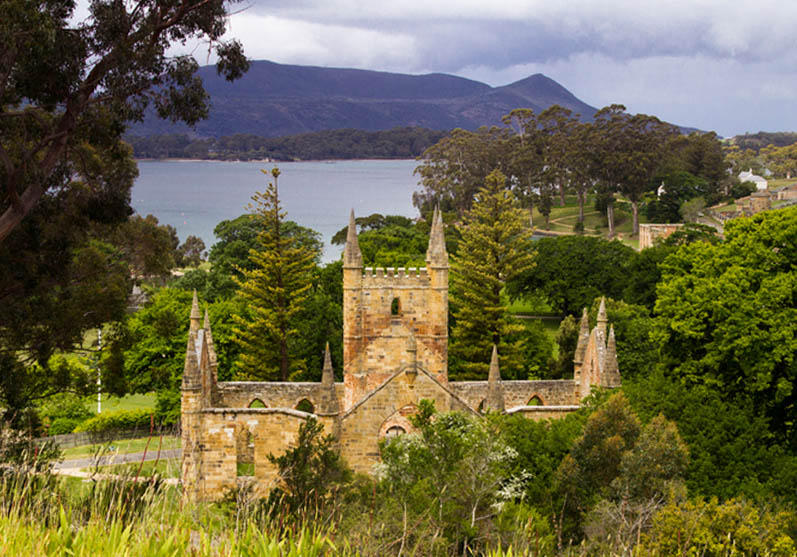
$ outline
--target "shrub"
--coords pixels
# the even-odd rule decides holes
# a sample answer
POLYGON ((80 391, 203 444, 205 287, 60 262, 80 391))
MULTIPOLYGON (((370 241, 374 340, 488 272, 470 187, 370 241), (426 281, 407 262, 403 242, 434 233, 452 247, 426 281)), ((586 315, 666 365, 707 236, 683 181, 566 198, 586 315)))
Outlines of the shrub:
POLYGON ((57 435, 73 433, 77 426, 84 422, 84 420, 77 418, 72 418, 62 417, 54 420, 47 431, 48 435, 57 435))
POLYGON ((142 409, 136 409, 134 410, 122 410, 103 413, 95 416, 78 425, 74 431, 79 432, 100 433, 110 431, 149 427, 152 413, 150 410, 142 409))

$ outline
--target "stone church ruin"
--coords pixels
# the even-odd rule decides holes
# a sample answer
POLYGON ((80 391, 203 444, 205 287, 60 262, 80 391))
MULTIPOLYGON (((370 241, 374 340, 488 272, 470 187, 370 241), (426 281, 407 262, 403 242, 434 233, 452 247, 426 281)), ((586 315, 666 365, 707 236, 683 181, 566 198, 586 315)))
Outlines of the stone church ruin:
POLYGON ((320 382, 217 382, 217 361, 207 311, 203 320, 195 294, 191 315, 183 378, 181 406, 183 460, 182 475, 184 494, 193 499, 215 500, 237 487, 242 469, 257 493, 266 494, 277 474, 267 455, 278 455, 295 442, 301 423, 313 416, 337 439, 340 454, 355 471, 368 473, 379 458, 379 440, 413 430, 408 417, 414 413, 421 398, 432 400, 439 411, 460 411, 478 415, 487 411, 518 413, 535 420, 561 416, 576 410, 594 386, 613 387, 620 385, 613 328, 609 327, 602 301, 596 327, 590 329, 585 309, 574 359, 575 369, 573 380, 501 380, 498 354, 494 348, 487 381, 448 381, 448 299, 449 265, 441 214, 435 210, 424 268, 364 268, 352 211, 343 258, 343 382, 335 382, 328 346, 320 382))

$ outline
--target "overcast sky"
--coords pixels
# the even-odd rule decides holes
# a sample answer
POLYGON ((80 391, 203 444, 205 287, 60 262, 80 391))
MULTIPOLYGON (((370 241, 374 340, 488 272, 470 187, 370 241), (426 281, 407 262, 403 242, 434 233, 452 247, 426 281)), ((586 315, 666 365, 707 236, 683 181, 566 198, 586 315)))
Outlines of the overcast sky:
POLYGON ((615 102, 624 104, 633 112, 649 113, 674 123, 715 131, 724 136, 757 131, 797 130, 797 0, 680 0, 658 1, 634 0, 423 0, 299 0, 287 1, 253 0, 230 20, 230 34, 243 40, 248 57, 285 63, 370 69, 413 73, 446 72, 500 86, 539 72, 556 80, 581 99, 597 108, 615 102))
MULTIPOLYGON (((585 102, 599 108, 612 103, 625 104, 631 112, 649 113, 676 124, 714 130, 724 137, 746 132, 797 130, 797 0, 278 0, 246 0, 233 6, 229 35, 242 40, 248 57, 283 63, 368 69, 412 73, 444 72, 478 80, 494 86, 507 84, 538 72, 553 78, 585 102)), ((79 0, 82 12, 89 0, 79 0)))

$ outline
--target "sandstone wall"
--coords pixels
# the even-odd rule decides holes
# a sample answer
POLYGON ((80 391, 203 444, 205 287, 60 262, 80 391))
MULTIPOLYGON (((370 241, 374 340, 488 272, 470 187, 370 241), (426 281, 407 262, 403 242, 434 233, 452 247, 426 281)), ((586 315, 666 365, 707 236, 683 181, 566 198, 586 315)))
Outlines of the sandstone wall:
POLYGON ((379 460, 378 442, 392 424, 399 425, 407 431, 408 426, 407 415, 413 412, 416 404, 421 399, 428 399, 434 401, 436 409, 441 412, 456 410, 471 412, 467 406, 432 377, 420 370, 414 375, 403 370, 343 415, 341 419, 339 441, 342 456, 355 471, 368 473, 379 460))
MULTIPOLYGON (((571 380, 539 380, 527 381, 515 380, 509 381, 505 380, 501 382, 503 388, 505 407, 507 408, 529 404, 532 398, 536 396, 543 405, 568 405, 576 403, 576 384, 571 380)), ((487 396, 487 381, 449 382, 449 388, 473 408, 478 409, 487 396)))

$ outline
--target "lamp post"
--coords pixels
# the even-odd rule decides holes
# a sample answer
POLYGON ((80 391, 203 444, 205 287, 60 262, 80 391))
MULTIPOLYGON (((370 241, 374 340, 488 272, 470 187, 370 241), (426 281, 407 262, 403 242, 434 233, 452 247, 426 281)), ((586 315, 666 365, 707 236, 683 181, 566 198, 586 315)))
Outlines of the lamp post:
POLYGON ((97 382, 96 380, 97 388, 97 413, 100 414, 101 412, 101 380, 100 359, 100 355, 102 348, 102 332, 101 328, 98 328, 98 342, 97 365, 97 382))

